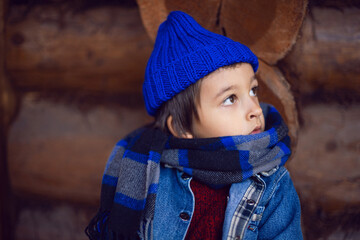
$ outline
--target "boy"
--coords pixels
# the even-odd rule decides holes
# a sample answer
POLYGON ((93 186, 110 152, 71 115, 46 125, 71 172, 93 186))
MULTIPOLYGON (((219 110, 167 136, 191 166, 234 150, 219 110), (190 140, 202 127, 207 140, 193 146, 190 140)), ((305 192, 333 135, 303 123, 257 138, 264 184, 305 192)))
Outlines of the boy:
POLYGON ((143 91, 146 107, 149 114, 155 117, 155 123, 135 131, 117 143, 108 161, 103 179, 100 210, 86 230, 90 239, 275 239, 302 239, 300 224, 300 204, 288 172, 283 166, 290 155, 290 141, 287 135, 287 128, 276 110, 271 106, 264 104, 260 106, 257 97, 258 82, 254 74, 258 66, 257 57, 245 46, 228 38, 205 30, 190 15, 177 11, 169 14, 167 20, 160 25, 156 42, 147 66, 143 91))

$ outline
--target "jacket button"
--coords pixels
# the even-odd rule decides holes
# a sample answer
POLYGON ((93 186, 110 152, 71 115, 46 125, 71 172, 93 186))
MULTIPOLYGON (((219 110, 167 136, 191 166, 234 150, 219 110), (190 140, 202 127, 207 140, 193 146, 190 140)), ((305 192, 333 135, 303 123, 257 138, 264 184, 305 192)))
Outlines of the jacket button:
POLYGON ((255 201, 252 199, 248 199, 247 201, 247 205, 248 204, 251 206, 255 204, 255 201))
POLYGON ((190 219, 190 215, 188 213, 184 212, 181 212, 183 213, 179 213, 181 214, 179 215, 182 220, 187 221, 190 219))

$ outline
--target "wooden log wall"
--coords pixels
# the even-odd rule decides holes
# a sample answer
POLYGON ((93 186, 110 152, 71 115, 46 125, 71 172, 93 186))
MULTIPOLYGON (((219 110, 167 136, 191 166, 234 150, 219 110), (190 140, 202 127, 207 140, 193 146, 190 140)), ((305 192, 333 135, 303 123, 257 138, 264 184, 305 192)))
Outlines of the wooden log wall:
POLYGON ((102 7, 75 13, 65 5, 37 5, 25 14, 26 6, 13 6, 8 18, 5 39, 7 73, 14 86, 21 95, 20 110, 15 122, 10 130, 8 153, 10 174, 14 191, 19 195, 32 195, 95 204, 99 199, 99 186, 107 157, 116 141, 130 131, 150 121, 146 113, 141 95, 141 85, 147 60, 153 46, 143 27, 137 8, 113 7, 102 7))
MULTIPOLYGON (((301 30, 298 23, 305 5, 299 5, 301 1, 290 1, 287 6, 280 2, 270 6, 268 1, 251 1, 249 9, 244 9, 242 1, 220 0, 207 1, 203 0, 192 1, 174 0, 150 1, 138 0, 139 7, 105 6, 78 11, 57 1, 33 6, 13 5, 5 22, 5 34, 1 30, 1 56, 0 83, 0 115, 2 120, 0 142, 1 165, 7 157, 9 166, 0 165, 0 177, 4 177, 8 166, 12 187, 17 196, 39 196, 43 199, 57 199, 96 205, 99 198, 101 176, 107 157, 116 141, 133 129, 152 120, 146 115, 141 96, 141 86, 146 62, 150 54, 157 26, 170 10, 183 10, 189 12, 204 26, 218 33, 225 34, 248 44, 260 57, 259 77, 264 100, 272 103, 279 108, 289 124, 292 138, 296 140, 298 135, 298 118, 293 95, 295 91, 297 104, 313 101, 316 97, 330 94, 325 100, 337 101, 337 93, 359 99, 359 64, 360 43, 358 39, 360 9, 345 4, 353 1, 328 1, 334 5, 328 6, 322 1, 312 0, 301 30), (9 125, 17 105, 19 110, 13 122, 9 125), (238 19, 254 19, 253 23, 246 22, 238 19), (15 100, 13 90, 19 98, 19 105, 15 100), (284 15, 288 16, 289 21, 284 20, 284 15), (253 6, 256 2, 263 7, 253 6), (292 26, 287 31, 284 26, 292 26)), ((357 166, 358 138, 354 133, 358 128, 357 117, 359 109, 356 105, 344 107, 326 104, 306 107, 302 113, 304 120, 298 143, 298 151, 288 165, 304 206, 303 213, 308 239, 315 239, 323 237, 322 233, 330 228, 336 228, 345 217, 349 227, 358 220, 359 186, 357 166), (338 169, 338 159, 342 160, 342 169, 338 169), (313 225, 320 226, 320 230, 313 229, 313 225), (338 138, 346 136, 346 141, 338 138)), ((0 201, 5 200, 7 189, 1 185, 0 201)), ((0 224, 0 233, 4 234, 9 228, 0 224)), ((20 229, 33 229, 32 224, 20 229)), ((1 205, 0 212, 8 210, 1 205)), ((28 237, 26 232, 22 236, 28 237)))
POLYGON ((303 228, 306 239, 359 239, 360 235, 360 183, 359 172, 360 166, 359 162, 360 144, 360 139, 358 135, 360 128, 359 115, 360 117, 360 107, 358 103, 344 105, 334 102, 324 102, 322 103, 312 103, 311 105, 303 106, 302 115, 304 119, 303 125, 300 132, 297 151, 292 161, 287 166, 301 199, 302 209, 303 228))
MULTIPOLYGON (((360 95, 359 83, 359 35, 360 9, 353 6, 356 1, 328 1, 310 0, 310 6, 301 29, 298 21, 304 8, 299 1, 290 1, 285 5, 279 1, 270 6, 269 1, 253 1, 243 6, 243 1, 228 0, 196 1, 172 0, 150 1, 138 0, 139 7, 104 6, 78 11, 55 0, 49 4, 35 4, 30 7, 17 4, 12 6, 1 31, 0 64, 0 131, 0 179, 5 178, 8 166, 12 186, 17 197, 30 197, 39 196, 44 201, 51 199, 85 203, 96 206, 99 196, 101 176, 107 157, 116 141, 133 129, 152 120, 146 114, 141 96, 141 87, 145 66, 150 53, 157 26, 170 10, 180 9, 189 12, 202 24, 209 29, 236 39, 247 43, 260 57, 259 77, 264 100, 272 103, 279 108, 288 122, 293 139, 297 139, 298 119, 293 94, 303 110, 301 115, 304 119, 295 156, 288 165, 303 204, 304 231, 308 239, 323 239, 341 224, 351 229, 358 229, 359 207, 359 189, 358 165, 359 139, 357 135, 359 107, 355 105, 337 106, 338 94, 359 99, 360 95), (304 103, 316 100, 317 96, 327 96, 323 104, 304 107, 304 103), (19 98, 19 105, 15 101, 13 90, 19 98), (18 105, 18 111, 14 120, 14 112, 18 105), (334 105, 329 105, 328 100, 335 101, 334 105), (253 6, 257 2, 262 8, 253 6), (288 31, 284 26, 292 26, 288 31), (244 21, 251 18, 254 22, 244 21)), ((34 225, 47 226, 33 220, 26 211, 27 221, 20 221, 18 239, 31 238, 29 233, 34 233, 34 225)), ((6 201, 6 207, 0 202, 1 221, 8 223, 10 201, 5 197, 9 190, 2 179, 0 186, 0 201, 6 201)), ((9 236, 9 225, 0 224, 0 235, 9 236)), ((51 218, 55 228, 59 231, 58 223, 62 215, 56 219, 46 215, 44 222, 51 218)), ((70 234, 70 239, 81 238, 83 227, 79 227, 81 234, 70 234)), ((40 202, 38 212, 43 210, 40 202)), ((35 233, 33 239, 40 239, 35 233)))
POLYGON ((292 162, 288 164, 293 180, 301 198, 302 206, 303 227, 306 239, 358 239, 360 235, 359 230, 360 200, 359 155, 360 138, 356 135, 360 128, 359 122, 360 78, 360 42, 358 37, 360 33, 360 10, 358 1, 312 1, 308 14, 301 29, 299 39, 292 50, 279 64, 280 68, 291 84, 301 109, 302 125, 298 143, 298 150, 292 162), (313 226, 317 226, 315 231, 313 226))
POLYGON ((285 74, 292 85, 306 102, 306 98, 315 99, 328 95, 332 96, 321 100, 332 101, 338 101, 340 96, 349 99, 359 99, 360 91, 360 43, 359 39, 360 31, 360 8, 346 6, 346 1, 342 3, 338 2, 328 7, 324 6, 313 6, 310 11, 303 24, 298 42, 287 56, 280 63, 281 69, 285 74))
POLYGON ((6 57, 8 74, 18 89, 47 91, 58 90, 105 93, 107 94, 140 93, 147 60, 152 48, 152 44, 143 28, 138 10, 134 8, 110 7, 102 7, 77 13, 67 5, 56 4, 54 5, 41 5, 35 6, 25 14, 27 8, 23 6, 14 6, 9 17, 6 35, 6 57))
MULTIPOLYGON (((82 110, 76 102, 53 101, 46 98, 42 98, 36 93, 30 93, 23 96, 21 103, 22 109, 12 127, 9 142, 8 155, 12 186, 18 195, 38 196, 53 199, 57 199, 96 205, 99 200, 100 187, 102 175, 108 156, 118 140, 134 129, 151 121, 151 118, 147 116, 144 107, 131 108, 109 102, 98 103, 87 110, 82 110)), ((96 97, 97 102, 103 100, 96 97)), ((87 101, 92 99, 84 99, 87 101)))
MULTIPOLYGON (((98 199, 98 186, 107 156, 116 140, 132 129, 151 120, 146 115, 140 95, 145 66, 152 48, 152 42, 146 32, 155 37, 156 27, 169 11, 177 9, 189 11, 201 23, 217 32, 236 38, 236 29, 229 25, 229 16, 234 16, 233 8, 240 7, 238 1, 211 1, 206 8, 202 1, 191 1, 184 5, 184 1, 158 1, 154 2, 138 0, 139 8, 109 7, 101 7, 76 13, 60 6, 36 5, 26 12, 24 7, 17 5, 12 8, 6 24, 5 47, 6 72, 16 90, 24 93, 19 114, 11 129, 9 137, 9 161, 12 184, 16 192, 93 203, 98 199), (128 98, 103 100, 107 95, 124 95, 134 92, 136 107, 124 107, 129 104, 128 98), (96 97, 73 101, 76 96, 97 93, 96 97), (44 98, 44 94, 60 94, 59 98, 44 98), (90 182, 85 188, 80 182, 90 182), (151 11, 155 5, 159 11, 151 11), (81 104, 87 105, 84 112, 81 104), (145 29, 141 21, 142 17, 145 29)), ((259 76, 265 95, 261 98, 276 105, 287 119, 293 139, 297 139, 298 123, 296 106, 288 80, 294 85, 299 81, 301 94, 314 92, 319 86, 319 80, 330 89, 350 89, 358 91, 354 85, 358 76, 358 41, 349 32, 358 32, 356 25, 348 22, 355 22, 359 15, 356 9, 341 11, 334 13, 332 9, 315 8, 311 15, 307 16, 301 32, 302 36, 286 58, 282 59, 296 40, 305 9, 306 2, 295 1, 285 7, 280 0, 276 8, 266 7, 267 1, 259 1, 264 9, 268 10, 264 17, 267 23, 263 26, 260 21, 246 31, 255 30, 262 32, 267 41, 258 36, 250 37, 242 40, 255 42, 252 47, 261 58, 259 76), (289 18, 300 22, 289 24, 293 37, 288 36, 279 21, 284 22, 283 13, 289 13, 289 18), (274 45, 272 30, 281 38, 282 47, 274 45), (338 32, 326 27, 326 23, 331 16, 338 32), (293 79, 291 73, 294 68, 298 78, 293 79), (349 62, 345 71, 341 69, 345 62, 349 62), (344 50, 336 51, 336 46, 343 46, 344 50), (329 48, 334 56, 330 62, 329 48), (281 71, 274 63, 280 62, 281 71), (340 30, 340 24, 348 26, 340 30), (270 49, 271 54, 266 53, 265 49, 270 49), (276 26, 280 27, 277 31, 273 30, 276 26), (337 73, 328 74, 328 70, 337 73), (340 81, 341 76, 347 80, 340 81), (343 35, 334 38, 338 33, 343 35), (281 16, 280 21, 275 16, 281 16), (307 71, 301 72, 302 67, 307 71)), ((253 5, 243 13, 247 16, 252 14, 261 15, 253 5)), ((242 24, 235 18, 237 24, 242 24)))
MULTIPOLYGON (((144 66, 152 45, 149 41, 134 10, 106 8, 88 11, 83 14, 73 15, 69 12, 63 14, 58 7, 40 6, 33 8, 21 21, 22 7, 14 8, 9 20, 10 26, 6 36, 6 42, 9 49, 6 54, 8 71, 17 88, 41 90, 61 89, 70 90, 91 91, 120 94, 134 92, 140 92, 144 69, 138 66, 144 66), (117 47, 121 45, 127 47, 117 47)), ((284 4, 280 1, 275 1, 271 4, 272 8, 265 17, 259 18, 252 16, 262 14, 258 9, 269 9, 268 1, 261 1, 243 6, 237 1, 212 1, 211 4, 199 1, 139 1, 139 6, 143 15, 143 21, 150 36, 154 36, 158 25, 163 21, 169 11, 177 9, 183 10, 193 15, 201 23, 210 30, 227 35, 236 40, 246 43, 268 64, 273 64, 283 57, 294 43, 305 12, 306 1, 293 1, 288 4, 284 4), (237 16, 232 9, 242 9, 241 17, 237 16), (243 18, 252 18, 252 26, 243 18), (286 32, 280 40, 278 36, 280 32, 286 32), (237 29, 233 28, 233 24, 240 27, 237 29), (290 24, 278 24, 283 21, 290 24), (238 29, 242 29, 247 32, 239 32, 238 29), (229 19, 235 20, 232 25, 229 19), (203 3, 208 7, 203 9, 203 3)), ((287 83, 280 71, 264 68, 277 74, 272 74, 273 78, 262 82, 271 91, 263 100, 274 104, 284 116, 290 128, 294 147, 296 144, 298 125, 295 103, 287 83), (273 82, 278 86, 283 85, 280 92, 271 87, 273 82)), ((265 77, 266 73, 263 69, 259 75, 261 80, 265 77)))

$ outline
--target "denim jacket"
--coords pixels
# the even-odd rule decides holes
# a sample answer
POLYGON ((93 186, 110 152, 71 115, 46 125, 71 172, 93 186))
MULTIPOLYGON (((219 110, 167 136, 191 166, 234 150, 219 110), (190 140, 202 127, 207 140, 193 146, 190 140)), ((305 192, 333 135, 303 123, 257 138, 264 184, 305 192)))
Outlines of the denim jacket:
MULTIPOLYGON (((300 203, 288 171, 283 166, 254 176, 243 182, 233 184, 230 188, 224 222, 222 239, 232 240, 239 239, 249 240, 252 239, 262 239, 293 240, 302 239, 302 235, 300 223, 300 203)), ((154 219, 153 221, 143 220, 139 232, 140 238, 146 240, 150 239, 159 240, 181 240, 185 238, 194 211, 195 203, 194 195, 190 187, 191 177, 174 169, 161 167, 158 192, 156 200, 154 219)))

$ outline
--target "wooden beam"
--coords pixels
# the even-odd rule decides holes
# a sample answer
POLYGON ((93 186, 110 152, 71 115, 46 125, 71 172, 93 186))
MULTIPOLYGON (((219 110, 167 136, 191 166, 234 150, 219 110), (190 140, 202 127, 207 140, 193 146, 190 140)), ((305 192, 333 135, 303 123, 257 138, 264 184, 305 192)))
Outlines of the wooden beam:
POLYGON ((356 8, 348 8, 344 7, 339 9, 322 7, 313 7, 310 14, 306 17, 303 25, 299 39, 292 50, 280 64, 284 64, 281 68, 289 79, 288 80, 296 86, 301 95, 306 96, 322 93, 323 94, 336 93, 351 97, 359 96, 360 92, 360 86, 359 82, 360 76, 360 41, 359 43, 360 30, 359 26, 360 20, 360 9, 356 8))
POLYGON ((21 98, 21 109, 9 132, 8 145, 9 172, 14 193, 21 195, 38 196, 53 199, 57 199, 90 204, 97 204, 99 200, 101 179, 106 162, 115 143, 131 131, 150 122, 152 118, 146 114, 145 106, 132 108, 122 106, 118 103, 109 102, 92 106, 91 111, 82 111, 73 103, 68 103, 60 101, 51 101, 34 93, 28 93, 21 98))
POLYGON ((26 15, 22 17, 23 9, 19 6, 14 6, 9 17, 6 35, 6 58, 9 77, 17 88, 29 90, 74 90, 105 93, 128 93, 133 92, 140 93, 145 71, 146 64, 151 52, 153 45, 143 27, 137 8, 108 7, 102 7, 75 13, 70 9, 65 10, 59 5, 41 5, 32 7, 26 15))
POLYGON ((258 77, 260 81, 260 101, 269 103, 273 105, 277 108, 287 124, 289 128, 289 133, 292 143, 293 153, 295 152, 297 143, 299 124, 296 104, 292 93, 290 85, 285 78, 279 69, 275 67, 268 65, 260 60, 259 63, 259 69, 257 73, 258 77))
POLYGON ((164 0, 137 0, 138 5, 140 10, 142 20, 146 30, 152 40, 155 41, 156 36, 158 28, 161 23, 166 20, 167 15, 172 11, 179 10, 183 11, 189 14, 204 27, 209 30, 217 33, 221 33, 221 30, 217 22, 218 18, 217 16, 221 5, 221 0, 211 0, 213 1, 203 0, 190 1, 184 0, 175 0, 170 1, 164 0))

